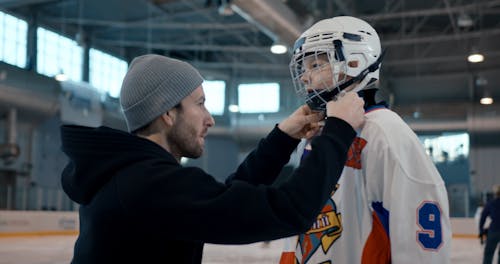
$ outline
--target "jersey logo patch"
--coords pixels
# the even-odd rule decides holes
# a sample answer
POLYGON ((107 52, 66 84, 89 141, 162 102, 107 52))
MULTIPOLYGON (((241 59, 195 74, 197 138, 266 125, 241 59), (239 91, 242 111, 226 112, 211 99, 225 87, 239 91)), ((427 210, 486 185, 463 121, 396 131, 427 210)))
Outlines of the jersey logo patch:
POLYGON ((306 263, 309 259, 320 246, 325 254, 328 251, 336 240, 340 237, 342 230, 341 215, 337 211, 336 206, 332 199, 329 199, 327 203, 323 208, 310 230, 304 234, 299 235, 299 246, 302 253, 302 263, 306 263))
POLYGON ((356 137, 350 147, 348 153, 347 160, 345 166, 350 167, 357 169, 361 169, 362 168, 361 163, 361 153, 364 147, 366 146, 367 142, 364 138, 356 137))

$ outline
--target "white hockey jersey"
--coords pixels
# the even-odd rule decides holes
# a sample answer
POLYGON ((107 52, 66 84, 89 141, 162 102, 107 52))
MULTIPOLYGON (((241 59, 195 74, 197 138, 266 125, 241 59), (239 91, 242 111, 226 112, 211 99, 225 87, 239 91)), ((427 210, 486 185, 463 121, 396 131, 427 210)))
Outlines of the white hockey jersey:
MULTIPOLYGON (((289 238, 285 243, 291 246, 282 253, 280 264, 293 264, 297 263, 318 264, 392 263, 396 264, 405 263, 450 263, 451 230, 447 192, 443 180, 415 134, 397 114, 382 106, 377 106, 366 112, 366 123, 351 147, 345 167, 336 189, 308 233, 289 238)), ((307 146, 303 155, 307 155, 307 146)))

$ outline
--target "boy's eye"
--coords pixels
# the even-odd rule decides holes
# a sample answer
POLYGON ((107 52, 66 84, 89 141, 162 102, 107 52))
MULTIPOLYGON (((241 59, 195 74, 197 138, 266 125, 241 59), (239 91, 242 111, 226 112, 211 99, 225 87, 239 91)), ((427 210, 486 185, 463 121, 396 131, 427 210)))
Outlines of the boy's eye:
POLYGON ((318 63, 313 63, 311 66, 311 68, 315 69, 323 67, 326 63, 322 62, 316 62, 318 63))

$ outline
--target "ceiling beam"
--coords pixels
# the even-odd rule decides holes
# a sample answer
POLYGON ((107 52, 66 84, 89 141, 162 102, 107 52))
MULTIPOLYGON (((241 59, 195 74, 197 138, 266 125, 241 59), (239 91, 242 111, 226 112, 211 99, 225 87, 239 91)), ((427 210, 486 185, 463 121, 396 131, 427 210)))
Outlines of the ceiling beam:
POLYGON ((238 69, 254 70, 277 71, 281 71, 288 76, 290 74, 288 66, 289 65, 285 63, 281 64, 256 63, 232 62, 206 62, 192 61, 191 63, 199 68, 206 69, 211 69, 211 70, 231 68, 238 69))
POLYGON ((455 17, 452 15, 454 15, 452 11, 451 13, 451 6, 449 2, 449 0, 443 0, 444 3, 447 11, 451 26, 452 26, 454 34, 457 35, 459 34, 459 30, 457 25, 455 17))
POLYGON ((232 6, 233 10, 250 23, 256 25, 265 34, 275 41, 281 41, 293 47, 293 44, 303 31, 302 26, 294 11, 289 8, 286 4, 279 0, 234 0, 232 6))
POLYGON ((456 40, 460 40, 474 38, 478 38, 486 36, 490 37, 494 35, 500 35, 500 28, 495 28, 497 29, 482 30, 471 32, 462 33, 459 35, 452 34, 442 35, 420 36, 421 37, 405 38, 397 37, 386 39, 385 38, 381 40, 383 46, 388 46, 405 45, 416 44, 429 43, 449 41, 456 40))
POLYGON ((93 19, 71 18, 43 17, 42 19, 47 22, 64 23, 68 23, 85 26, 107 27, 125 29, 137 28, 158 29, 168 29, 177 30, 177 29, 194 30, 252 30, 256 28, 255 26, 248 23, 229 23, 225 24, 219 23, 178 23, 166 21, 147 21, 145 20, 137 22, 132 22, 114 21, 93 19))
MULTIPOLYGON (((230 31, 232 30, 227 30, 223 32, 225 32, 234 37, 246 45, 251 46, 253 45, 253 42, 250 40, 240 32, 230 31)), ((183 0, 181 0, 182 3, 192 9, 197 9, 197 5, 191 1, 183 0)), ((217 22, 217 19, 213 17, 208 14, 202 13, 200 13, 200 15, 206 18, 210 23, 214 23, 217 22)), ((270 60, 269 61, 270 56, 262 56, 260 53, 256 55, 259 56, 266 60, 267 60, 272 63, 274 61, 270 60)), ((235 3, 234 0, 231 6, 232 8, 235 4, 235 3)))
POLYGON ((486 2, 480 2, 472 4, 464 5, 459 6, 459 5, 447 8, 437 8, 418 10, 405 11, 399 12, 389 13, 385 13, 370 15, 360 16, 361 19, 369 21, 373 21, 393 19, 403 18, 418 17, 434 16, 439 15, 446 15, 450 13, 458 13, 462 12, 469 11, 473 12, 479 9, 483 9, 487 10, 494 7, 500 6, 500 0, 493 0, 486 2))
POLYGON ((150 43, 146 41, 115 40, 110 40, 94 39, 93 42, 94 43, 105 45, 121 47, 145 47, 147 46, 156 49, 160 49, 170 51, 174 50, 193 51, 222 51, 226 52, 247 53, 270 53, 269 47, 244 46, 242 45, 220 45, 200 44, 198 45, 194 44, 190 45, 184 44, 174 44, 154 43, 150 43))
POLYGON ((344 1, 342 0, 334 0, 335 3, 339 9, 340 12, 345 15, 352 15, 353 13, 348 7, 344 1))
MULTIPOLYGON (((187 45, 183 44, 181 45, 158 43, 149 43, 146 41, 118 40, 100 39, 97 38, 92 40, 95 43, 120 47, 122 46, 135 47, 143 47, 150 44, 152 48, 155 48, 169 50, 182 50, 205 51, 218 51, 241 52, 250 52, 269 53, 269 47, 258 47, 250 45, 247 46, 243 45, 234 46, 222 45, 207 45, 203 44, 197 45, 187 45)), ((410 45, 426 43, 441 42, 461 39, 478 38, 482 36, 489 36, 500 35, 500 28, 498 29, 486 30, 464 33, 457 36, 453 34, 434 36, 407 38, 382 39, 382 45, 387 46, 410 45)))
POLYGON ((158 5, 168 3, 176 2, 179 0, 151 0, 149 1, 156 5, 158 5))
MULTIPOLYGON (((193 45, 153 43, 151 44, 144 41, 132 41, 110 40, 99 40, 94 42, 104 45, 131 47, 146 47, 171 51, 175 50, 192 51, 220 51, 238 53, 269 53, 269 47, 247 46, 221 45, 193 45)), ((460 62, 465 60, 464 55, 449 55, 450 56, 412 58, 408 59, 388 59, 384 60, 385 67, 395 67, 411 65, 418 65, 440 63, 460 62)), ((246 63, 222 62, 220 63, 204 63, 203 67, 212 69, 229 68, 252 69, 282 70, 284 69, 289 70, 285 62, 284 64, 278 63, 271 64, 265 63, 246 63)), ((500 51, 485 51, 484 54, 486 58, 490 59, 500 57, 500 51)))
MULTIPOLYGON (((466 61, 466 55, 451 55, 449 56, 444 56, 438 57, 434 56, 432 57, 422 57, 411 59, 401 60, 403 59, 391 60, 384 60, 384 66, 391 66, 393 67, 406 65, 423 64, 442 63, 455 62, 466 61)), ((500 51, 486 51, 482 54, 489 59, 493 58, 500 57, 500 51)))
POLYGON ((0 7, 3 8, 7 9, 10 8, 14 8, 22 6, 30 5, 47 3, 52 2, 57 2, 60 0, 0 0, 0 7))
MULTIPOLYGON (((199 67, 202 68, 215 70, 220 69, 230 68, 245 69, 255 69, 279 71, 284 71, 285 74, 289 74, 289 69, 287 63, 274 64, 262 63, 232 62, 208 62, 192 61, 191 63, 195 64, 199 67)), ((428 63, 447 62, 461 61, 465 60, 463 56, 452 56, 449 58, 445 57, 434 59, 431 58, 425 59, 393 60, 394 61, 384 61, 383 67, 390 67, 388 66, 396 67, 401 65, 424 64, 428 63)), ((457 72, 446 73, 449 74, 460 76, 464 74, 470 74, 470 72, 466 70, 457 72)), ((496 52, 495 56, 490 54, 492 53, 488 53, 487 57, 500 57, 500 52, 496 52)), ((481 72, 486 71, 497 71, 499 67, 495 68, 489 69, 482 69, 481 72)), ((430 74, 424 74, 419 77, 428 76, 435 76, 430 74)), ((404 76, 399 76, 396 78, 404 78, 404 76)), ((410 77, 414 77, 413 73, 410 77)))

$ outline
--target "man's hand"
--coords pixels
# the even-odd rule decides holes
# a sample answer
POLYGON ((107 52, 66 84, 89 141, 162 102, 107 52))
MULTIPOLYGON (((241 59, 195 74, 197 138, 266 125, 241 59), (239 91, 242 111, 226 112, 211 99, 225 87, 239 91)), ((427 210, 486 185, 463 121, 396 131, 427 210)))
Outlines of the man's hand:
POLYGON ((319 122, 324 118, 324 114, 317 112, 312 112, 310 108, 306 105, 303 105, 288 117, 280 123, 278 124, 278 128, 282 131, 287 134, 291 137, 297 139, 305 138, 309 139, 317 133, 320 127, 319 122))
POLYGON ((482 231, 481 231, 479 235, 480 243, 482 245, 484 244, 487 238, 487 229, 486 229, 482 231))
POLYGON ((327 117, 336 117, 342 119, 351 125, 355 130, 361 128, 364 123, 364 100, 358 96, 358 94, 354 92, 347 92, 347 93, 339 95, 335 101, 329 101, 326 106, 327 110, 327 117))

